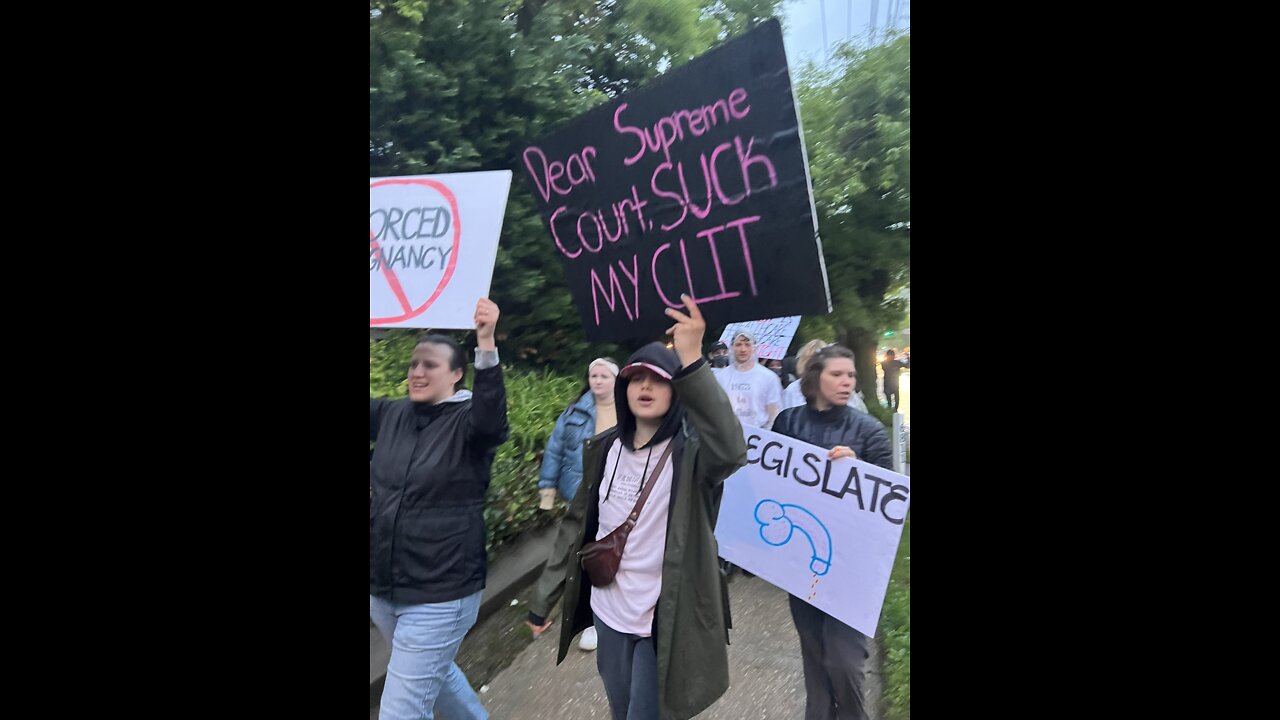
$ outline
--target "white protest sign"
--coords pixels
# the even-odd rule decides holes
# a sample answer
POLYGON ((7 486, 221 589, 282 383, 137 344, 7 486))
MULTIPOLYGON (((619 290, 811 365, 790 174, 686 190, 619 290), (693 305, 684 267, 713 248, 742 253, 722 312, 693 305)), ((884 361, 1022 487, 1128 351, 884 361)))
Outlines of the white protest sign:
POLYGON ((726 480, 716 531, 720 556, 818 608, 868 636, 874 636, 909 504, 910 478, 862 461, 849 459, 827 460, 828 450, 763 429, 744 427, 748 464, 726 480))
POLYGON ((473 328, 476 300, 489 294, 498 241, 512 176, 511 170, 377 178, 370 178, 370 326, 418 328, 473 328))
POLYGON ((757 358, 780 359, 786 357, 786 352, 797 330, 801 315, 779 318, 729 323, 719 339, 731 348, 733 339, 736 334, 744 331, 750 333, 756 342, 756 354, 757 358))

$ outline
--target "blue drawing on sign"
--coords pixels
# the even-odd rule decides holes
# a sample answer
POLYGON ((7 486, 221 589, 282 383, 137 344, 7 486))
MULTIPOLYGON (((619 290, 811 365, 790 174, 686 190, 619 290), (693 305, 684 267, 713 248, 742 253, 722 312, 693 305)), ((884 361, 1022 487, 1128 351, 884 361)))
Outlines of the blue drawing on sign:
POLYGON ((792 504, 781 504, 776 501, 766 499, 758 503, 755 509, 755 520, 761 525, 760 534, 763 540, 770 545, 777 546, 785 545, 791 538, 795 531, 799 531, 809 540, 813 553, 810 569, 817 575, 824 575, 829 571, 831 563, 831 540, 829 532, 818 518, 805 508, 792 504))

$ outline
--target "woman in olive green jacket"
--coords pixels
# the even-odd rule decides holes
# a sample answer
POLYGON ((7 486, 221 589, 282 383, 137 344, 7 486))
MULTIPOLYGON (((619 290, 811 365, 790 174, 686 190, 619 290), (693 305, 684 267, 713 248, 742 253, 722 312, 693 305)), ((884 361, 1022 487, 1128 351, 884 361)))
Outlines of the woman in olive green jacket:
MULTIPOLYGON (((628 655, 623 673, 635 673, 632 685, 618 679, 616 669, 605 672, 608 660, 605 632, 615 632, 596 618, 600 640, 598 661, 615 718, 631 716, 653 714, 664 720, 686 720, 707 708, 725 692, 729 683, 727 648, 730 623, 727 586, 719 569, 714 531, 725 479, 746 462, 746 449, 740 424, 728 400, 700 354, 705 323, 695 303, 684 297, 688 315, 670 309, 675 353, 654 342, 636 352, 621 371, 615 390, 618 425, 584 442, 583 483, 563 521, 571 532, 559 533, 568 568, 562 588, 565 594, 557 664, 563 660, 575 635, 593 624, 593 611, 612 610, 633 626, 612 635, 647 648, 647 655, 637 650, 634 670, 628 655), (650 469, 650 456, 674 442, 665 483, 657 483, 628 541, 616 581, 594 589, 576 559, 582 544, 603 537, 616 523, 601 529, 601 516, 629 512, 650 469), (667 505, 665 528, 646 533, 640 524, 662 518, 662 503, 667 505), (645 471, 616 472, 637 456, 644 460, 645 471), (628 576, 628 558, 654 558, 628 576), (656 689, 657 698, 635 697, 644 686, 656 689), (650 685, 654 668, 641 668, 656 661, 656 684, 650 685)), ((530 624, 542 626, 560 588, 531 602, 530 624)))

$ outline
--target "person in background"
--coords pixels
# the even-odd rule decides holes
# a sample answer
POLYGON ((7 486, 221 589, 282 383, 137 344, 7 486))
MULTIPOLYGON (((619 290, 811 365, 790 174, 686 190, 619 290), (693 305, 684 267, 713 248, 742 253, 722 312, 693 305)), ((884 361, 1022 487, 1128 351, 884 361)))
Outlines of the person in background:
POLYGON ((883 371, 883 388, 888 406, 896 413, 899 406, 899 374, 902 368, 909 368, 909 363, 895 359, 895 352, 892 348, 884 352, 884 359, 880 364, 883 371))
POLYGON ((797 362, 796 356, 785 356, 782 361, 782 379, 784 390, 798 379, 797 362))
POLYGON ((783 370, 783 362, 779 359, 771 359, 766 360, 764 364, 766 368, 778 376, 780 383, 780 387, 785 387, 786 382, 783 370))
POLYGON ((734 364, 716 373, 716 379, 729 398, 736 416, 744 426, 768 429, 781 409, 781 384, 777 375, 758 363, 755 356, 756 341, 749 332, 739 331, 734 335, 732 345, 734 364))
POLYGON ((728 348, 722 341, 718 341, 712 345, 707 357, 707 359, 713 370, 718 370, 729 366, 729 362, 728 348))
MULTIPOLYGON (((574 499, 582 479, 582 448, 584 440, 616 425, 615 380, 620 368, 612 358, 602 357, 589 363, 586 380, 579 396, 558 418, 545 450, 538 484, 541 510, 552 510, 557 493, 567 504, 574 499)), ((564 557, 554 549, 568 539, 557 538, 535 587, 530 605, 538 615, 546 616, 562 594, 565 572, 564 557)), ((588 627, 580 638, 579 649, 592 652, 597 647, 597 635, 594 627, 588 627)), ((551 624, 547 621, 542 626, 527 623, 536 638, 551 624)), ((569 528, 562 522, 557 533, 569 532, 569 528)))

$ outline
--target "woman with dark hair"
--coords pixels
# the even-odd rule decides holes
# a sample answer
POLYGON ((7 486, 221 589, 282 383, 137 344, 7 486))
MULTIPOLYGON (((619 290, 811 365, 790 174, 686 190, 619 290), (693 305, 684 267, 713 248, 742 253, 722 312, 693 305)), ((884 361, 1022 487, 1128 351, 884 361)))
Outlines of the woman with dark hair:
POLYGON ((463 638, 476 621, 486 574, 484 502, 494 455, 508 433, 505 389, 494 338, 499 306, 481 297, 475 311, 476 347, 474 392, 463 389, 465 353, 456 341, 445 335, 426 335, 418 341, 408 364, 408 399, 370 398, 370 439, 376 442, 370 465, 370 617, 392 647, 380 708, 380 720, 432 720, 436 706, 450 720, 487 719, 487 714, 454 659, 463 638))
MULTIPOLYGON (((828 459, 855 458, 888 469, 892 469, 892 454, 885 428, 869 414, 855 411, 849 406, 856 380, 853 352, 839 345, 830 345, 816 350, 806 363, 799 382, 806 404, 781 411, 773 426, 773 431, 829 450, 828 459)), ((862 691, 867 657, 866 636, 794 595, 789 597, 790 609, 800 638, 806 691, 805 720, 866 720, 862 691)))
POLYGON ((784 389, 798 379, 797 372, 797 360, 796 356, 785 356, 782 361, 782 370, 781 372, 782 382, 784 389))
MULTIPOLYGON (((582 449, 584 440, 616 425, 614 387, 619 368, 613 358, 603 357, 593 360, 589 365, 585 385, 579 397, 559 416, 544 452, 539 482, 540 510, 551 510, 557 493, 567 503, 572 501, 582 480, 582 449)), ((562 543, 558 540, 553 547, 536 587, 534 605, 543 610, 542 615, 557 601, 562 593, 566 558, 554 549, 562 543)), ((584 632, 578 646, 585 651, 595 650, 597 642, 595 628, 591 627, 584 632)), ((539 626, 528 623, 536 637, 549 626, 547 622, 539 626)), ((560 532, 568 532, 562 524, 560 532)))
MULTIPOLYGON (((800 378, 804 375, 806 367, 811 357, 819 350, 828 345, 824 340, 816 339, 808 342, 801 349, 795 359, 795 372, 798 377, 784 388, 782 399, 784 408, 799 407, 806 404, 806 399, 801 390, 800 378)), ((860 395, 855 372, 855 380, 853 393, 848 402, 849 407, 865 413, 867 409, 865 403, 860 395)))
MULTIPOLYGON (((739 420, 700 352, 706 323, 692 298, 682 295, 686 313, 667 308, 675 352, 654 341, 636 351, 621 369, 615 388, 618 425, 584 442, 582 483, 561 523, 571 529, 559 551, 567 561, 558 661, 563 661, 574 635, 594 624, 598 637, 596 660, 614 720, 686 720, 703 711, 724 693, 729 683, 727 648, 729 622, 727 584, 719 570, 714 532, 725 479, 746 462, 746 446, 739 420)), ((549 609, 532 607, 531 624, 542 626, 549 609)))

